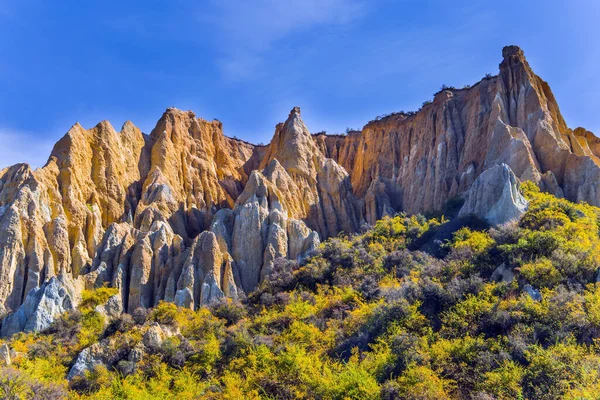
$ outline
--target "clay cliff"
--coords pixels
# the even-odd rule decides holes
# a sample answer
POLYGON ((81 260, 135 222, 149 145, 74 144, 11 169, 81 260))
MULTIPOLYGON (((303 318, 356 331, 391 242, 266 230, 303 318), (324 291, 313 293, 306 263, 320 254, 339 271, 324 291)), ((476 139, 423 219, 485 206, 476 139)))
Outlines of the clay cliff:
POLYGON ((499 73, 464 89, 445 88, 417 113, 398 113, 370 122, 362 130, 343 135, 311 135, 296 106, 283 124, 278 125, 268 146, 257 146, 225 136, 221 122, 201 120, 190 111, 168 108, 148 136, 127 121, 118 133, 106 120, 89 130, 76 123, 55 146, 46 165, 34 171, 23 163, 0 170, 0 304, 6 312, 15 312, 2 322, 3 335, 24 329, 43 329, 55 315, 77 303, 80 290, 104 285, 117 286, 122 309, 131 312, 139 307, 150 308, 163 299, 192 309, 223 297, 238 298, 254 290, 279 256, 301 260, 325 238, 344 232, 353 233, 380 218, 401 211, 416 213, 442 211, 450 200, 464 199, 461 215, 476 214, 494 224, 518 217, 528 206, 518 191, 518 181, 531 180, 550 193, 600 206, 600 139, 584 129, 568 129, 548 84, 534 74, 520 48, 513 46, 505 47, 499 73))

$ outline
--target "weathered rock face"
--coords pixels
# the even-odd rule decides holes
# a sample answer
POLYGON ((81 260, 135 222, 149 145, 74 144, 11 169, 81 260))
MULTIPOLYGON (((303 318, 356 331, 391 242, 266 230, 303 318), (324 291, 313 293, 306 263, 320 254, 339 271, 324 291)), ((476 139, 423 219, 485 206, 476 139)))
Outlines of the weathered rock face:
POLYGON ((288 217, 285 206, 290 202, 298 199, 290 198, 287 192, 281 192, 283 188, 293 188, 291 193, 297 193, 297 188, 292 179, 275 158, 262 173, 254 171, 249 180, 245 190, 239 198, 234 214, 234 221, 231 233, 225 231, 225 237, 223 241, 232 243, 232 254, 237 263, 237 270, 242 288, 247 292, 253 290, 264 276, 269 273, 275 259, 279 257, 286 257, 292 259, 300 259, 318 246, 319 242, 319 235, 307 227, 305 223, 300 220, 288 217))
MULTIPOLYGON (((142 360, 145 354, 158 351, 165 339, 179 334, 179 338, 183 338, 179 333, 178 329, 153 322, 140 327, 140 330, 143 335, 141 341, 132 346, 121 342, 117 339, 113 337, 106 338, 82 350, 69 371, 67 378, 71 381, 79 377, 84 377, 87 372, 91 372, 98 367, 102 367, 110 369, 115 368, 127 375, 134 373, 136 368, 136 363, 142 360)), ((0 346, 0 361, 5 358, 1 355, 3 350, 0 346)), ((10 362, 10 355, 7 360, 10 362)))
POLYGON ((118 319, 124 311, 123 303, 120 295, 118 294, 109 298, 105 304, 98 305, 94 310, 103 316, 105 324, 107 324, 113 321, 118 319))
POLYGON ((475 213, 496 224, 514 218, 524 208, 515 182, 532 179, 545 191, 574 200, 600 205, 600 139, 584 129, 569 130, 548 85, 533 73, 519 47, 505 47, 499 75, 486 78, 468 89, 443 89, 419 113, 399 113, 368 123, 362 130, 343 135, 311 135, 302 120, 299 108, 294 108, 285 123, 277 125, 273 139, 268 146, 257 146, 224 136, 221 122, 204 120, 189 112, 168 108, 148 136, 127 121, 118 133, 106 120, 88 131, 76 123, 55 146, 45 167, 33 171, 24 163, 0 170, 0 306, 6 311, 18 311, 1 325, 5 334, 30 326, 39 330, 35 308, 54 303, 37 299, 57 282, 52 277, 60 276, 88 289, 106 284, 120 289, 106 315, 153 306, 163 299, 192 309, 224 297, 239 298, 258 286, 278 256, 301 260, 324 238, 343 232, 356 232, 362 225, 399 211, 413 213, 442 210, 448 200, 461 196, 466 200, 463 213, 475 213))
POLYGON ((365 200, 365 215, 369 223, 385 214, 388 207, 413 213, 443 209, 447 200, 465 193, 481 173, 496 164, 506 163, 520 180, 534 180, 544 189, 576 201, 584 200, 600 206, 597 187, 599 181, 598 154, 600 140, 582 128, 572 131, 567 128, 549 86, 533 73, 521 50, 513 45, 504 49, 499 75, 487 78, 468 89, 442 91, 416 115, 396 114, 366 124, 361 135, 351 134, 345 138, 317 136, 316 140, 327 156, 331 157, 349 172, 354 192, 357 197, 365 200))
POLYGON ((49 327, 56 317, 67 311, 74 309, 78 305, 80 288, 77 287, 77 282, 73 282, 68 276, 64 275, 57 277, 53 277, 49 280, 45 282, 39 287, 34 289, 29 292, 24 303, 19 307, 17 311, 4 319, 0 332, 2 336, 8 336, 21 331, 41 331, 49 327))
POLYGON ((127 356, 127 350, 123 348, 123 344, 113 337, 111 337, 95 343, 81 351, 68 373, 67 378, 70 381, 78 377, 84 377, 86 372, 90 372, 99 367, 109 368, 114 367, 117 362, 127 356))
POLYGON ((497 165, 485 171, 476 179, 471 188, 466 195, 466 201, 459 213, 458 217, 463 217, 472 214, 484 219, 492 225, 499 225, 510 221, 519 219, 521 215, 525 213, 528 205, 528 202, 519 191, 519 183, 513 171, 505 164, 497 165))
POLYGON ((281 182, 274 182, 278 186, 290 178, 282 192, 282 199, 289 205, 286 209, 290 217, 305 219, 309 226, 325 237, 335 235, 342 231, 349 233, 357 230, 362 220, 356 199, 353 194, 348 172, 331 158, 326 158, 302 121, 299 108, 295 107, 291 112, 286 122, 277 126, 275 134, 261 163, 261 169, 268 168, 273 169, 272 162, 277 159, 280 169, 269 173, 281 182))

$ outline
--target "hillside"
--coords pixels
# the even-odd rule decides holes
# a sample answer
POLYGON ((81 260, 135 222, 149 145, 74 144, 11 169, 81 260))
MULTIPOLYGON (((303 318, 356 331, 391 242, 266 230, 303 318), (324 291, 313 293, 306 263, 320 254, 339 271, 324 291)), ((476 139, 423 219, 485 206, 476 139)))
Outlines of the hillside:
POLYGON ((520 47, 505 46, 498 72, 461 89, 445 86, 418 110, 379 116, 360 129, 343 135, 311 134, 296 106, 265 146, 228 137, 220 120, 207 121, 190 112, 168 107, 149 134, 127 121, 119 132, 106 120, 87 130, 77 122, 55 145, 44 167, 33 170, 23 163, 0 169, 0 398, 17 399, 198 399, 272 398, 277 399, 597 399, 600 392, 600 139, 584 128, 568 128, 549 85, 534 73, 520 47))
POLYGON ((365 233, 332 238, 322 243, 311 257, 300 263, 277 257, 272 271, 243 303, 224 299, 195 311, 163 301, 149 311, 139 307, 130 315, 119 312, 122 305, 116 289, 106 287, 84 292, 78 309, 66 312, 43 333, 17 333, 0 348, 5 365, 0 376, 0 392, 5 398, 158 399, 322 398, 327 399, 595 399, 600 391, 600 314, 600 287, 596 283, 600 261, 600 208, 577 204, 541 192, 532 182, 520 186, 530 205, 520 219, 493 228, 473 216, 452 221, 404 215, 383 218, 365 233), (452 235, 437 248, 435 256, 423 250, 446 234, 451 224, 452 235))
POLYGON ((600 205, 600 140, 583 128, 568 129, 549 86, 532 71, 521 49, 510 45, 503 49, 499 73, 463 89, 445 87, 417 112, 391 114, 345 136, 311 135, 296 106, 284 123, 278 124, 268 146, 257 146, 225 136, 221 122, 203 120, 190 111, 168 108, 149 135, 141 132, 132 122, 126 122, 119 133, 105 120, 89 130, 76 123, 55 146, 45 166, 34 171, 23 163, 0 170, 0 309, 5 317, 0 332, 5 337, 20 331, 45 329, 60 313, 77 307, 83 291, 105 286, 117 289, 125 311, 131 313, 139 307, 150 309, 164 300, 193 310, 223 298, 240 299, 250 295, 272 271, 279 256, 302 262, 322 241, 337 235, 360 232, 380 219, 401 212, 432 215, 476 215, 494 225, 518 218, 528 206, 517 190, 518 181, 532 181, 544 191, 572 201, 600 205))

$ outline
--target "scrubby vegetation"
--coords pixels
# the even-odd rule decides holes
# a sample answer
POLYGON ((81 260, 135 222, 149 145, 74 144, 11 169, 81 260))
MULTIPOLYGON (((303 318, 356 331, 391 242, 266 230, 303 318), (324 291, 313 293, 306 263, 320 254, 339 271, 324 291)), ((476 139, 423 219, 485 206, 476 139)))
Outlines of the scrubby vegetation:
POLYGON ((66 314, 45 333, 16 335, 7 342, 13 352, 12 364, 0 373, 0 398, 40 398, 111 399, 243 399, 314 399, 598 399, 600 391, 600 285, 595 283, 600 260, 600 209, 583 204, 574 204, 540 192, 534 184, 522 185, 531 207, 520 221, 492 229, 471 219, 457 226, 455 221, 402 215, 382 220, 364 234, 330 239, 304 264, 278 259, 270 276, 242 303, 227 301, 194 311, 163 303, 149 311, 141 310, 108 322, 94 309, 114 293, 105 288, 85 294, 80 310, 66 314), (102 346, 105 362, 68 383, 66 376, 82 349, 98 341, 102 346), (457 227, 435 252, 424 251, 449 225, 457 227), (160 328, 163 337, 151 340, 150 330, 160 328))

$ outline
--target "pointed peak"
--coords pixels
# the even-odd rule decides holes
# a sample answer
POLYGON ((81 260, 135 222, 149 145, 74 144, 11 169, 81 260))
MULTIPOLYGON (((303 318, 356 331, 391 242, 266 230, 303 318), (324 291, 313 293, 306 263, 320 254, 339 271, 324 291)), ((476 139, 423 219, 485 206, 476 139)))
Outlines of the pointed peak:
POLYGON ((110 130, 114 130, 114 129, 111 123, 107 120, 103 120, 101 121, 94 127, 102 131, 110 130))
POLYGON ((523 50, 518 46, 514 45, 504 46, 502 53, 503 57, 505 60, 510 59, 514 59, 525 60, 525 56, 523 50))
POLYGON ((163 117, 166 115, 186 115, 190 118, 195 118, 196 114, 191 110, 184 111, 175 107, 168 107, 165 112, 164 111, 163 117))
POLYGON ((117 133, 111 123, 107 120, 104 120, 100 122, 92 129, 96 131, 96 135, 97 134, 104 136, 108 134, 117 133))
POLYGON ((280 127, 284 130, 286 126, 289 127, 293 127, 294 125, 298 125, 298 128, 305 125, 304 124, 302 120, 300 107, 296 106, 291 109, 291 110, 286 121, 277 125, 278 129, 280 127))
POLYGON ((307 128, 302 120, 301 115, 300 107, 294 106, 290 112, 287 120, 282 124, 277 124, 277 130, 281 130, 284 137, 288 140, 298 136, 311 136, 307 128))
POLYGON ((505 46, 502 51, 503 59, 500 65, 500 72, 502 75, 502 72, 512 68, 520 68, 524 67, 527 71, 532 72, 530 67, 527 61, 523 50, 519 47, 515 45, 505 46))
POLYGON ((71 127, 69 130, 76 129, 85 129, 81 124, 79 121, 76 121, 71 127))
POLYGON ((70 127, 65 136, 73 135, 79 132, 84 131, 85 131, 85 129, 78 121, 70 127))
POLYGON ((500 64, 500 76, 505 80, 507 84, 514 86, 519 81, 530 80, 535 79, 535 75, 532 70, 527 61, 524 53, 522 49, 515 45, 513 45, 504 47, 502 52, 503 56, 503 60, 500 64))
POLYGON ((126 120, 122 126, 121 131, 127 131, 131 130, 136 129, 136 127, 133 123, 132 121, 128 120, 127 121, 126 120))
POLYGON ((301 114, 301 110, 299 106, 294 106, 290 112, 289 117, 291 117, 295 115, 300 116, 301 114))
POLYGON ((150 136, 154 138, 158 138, 166 134, 171 132, 173 126, 176 125, 176 121, 182 122, 189 127, 191 125, 197 120, 194 112, 190 110, 186 111, 179 109, 175 107, 168 107, 164 112, 157 122, 155 126, 150 133, 150 136))
POLYGON ((286 121, 285 121, 284 125, 288 125, 291 123, 293 124, 294 122, 299 121, 303 126, 303 123, 301 115, 301 111, 300 107, 296 106, 291 109, 291 110, 286 121))
POLYGON ((260 169, 264 169, 275 157, 281 165, 288 173, 293 172, 301 175, 310 176, 317 175, 314 170, 313 159, 321 154, 316 145, 308 129, 302 120, 299 107, 294 107, 290 112, 289 116, 285 123, 277 125, 274 136, 270 143, 268 153, 261 163, 260 169))

